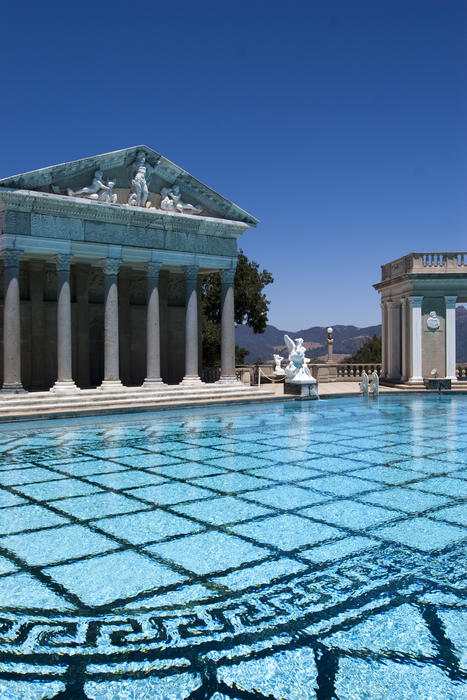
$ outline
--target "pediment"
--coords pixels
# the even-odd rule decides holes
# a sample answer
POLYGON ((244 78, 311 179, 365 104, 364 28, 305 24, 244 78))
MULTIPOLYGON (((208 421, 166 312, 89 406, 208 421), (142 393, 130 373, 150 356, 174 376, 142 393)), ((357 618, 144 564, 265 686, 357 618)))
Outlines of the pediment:
POLYGON ((57 165, 10 177, 0 180, 0 188, 44 192, 48 194, 79 198, 102 203, 140 207, 183 214, 207 216, 244 222, 253 226, 258 223, 255 218, 199 181, 181 168, 146 146, 138 146, 57 165))

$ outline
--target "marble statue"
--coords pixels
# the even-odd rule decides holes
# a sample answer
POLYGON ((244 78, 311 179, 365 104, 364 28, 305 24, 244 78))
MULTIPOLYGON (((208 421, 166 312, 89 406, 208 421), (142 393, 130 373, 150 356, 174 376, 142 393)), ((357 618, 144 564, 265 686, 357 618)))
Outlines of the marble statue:
POLYGON ((438 317, 436 311, 431 311, 428 318, 426 323, 427 329, 431 331, 435 331, 439 330, 440 326, 440 322, 438 317))
POLYGON ((278 376, 284 376, 285 372, 283 368, 281 367, 281 363, 284 359, 283 357, 278 354, 274 354, 273 356, 275 364, 274 374, 278 376))
POLYGON ((371 378, 370 387, 369 387, 372 392, 374 397, 378 396, 379 392, 379 377, 377 372, 373 371, 371 378))
POLYGON ((113 204, 117 203, 117 194, 112 191, 116 183, 116 180, 107 180, 107 188, 102 190, 98 193, 89 195, 89 198, 108 203, 113 203, 113 204))
POLYGON ((202 208, 193 205, 182 201, 179 186, 174 184, 172 187, 163 187, 160 194, 161 198, 160 208, 166 211, 176 211, 180 213, 187 211, 198 214, 202 213, 202 208))
POLYGON ((368 396, 369 390, 369 379, 368 374, 364 371, 363 371, 361 376, 362 380, 360 384, 360 391, 364 396, 368 396))
POLYGON ((299 382, 302 380, 314 380, 308 367, 306 366, 310 361, 305 355, 306 350, 303 344, 303 339, 299 338, 295 339, 295 343, 287 334, 283 336, 289 352, 289 363, 285 369, 285 373, 289 381, 299 382))
POLYGON ((136 155, 136 157, 129 170, 129 174, 132 191, 128 200, 128 204, 134 206, 146 207, 149 194, 149 184, 155 168, 150 165, 146 160, 146 155, 143 151, 139 151, 136 155))
POLYGON ((68 196, 81 196, 94 199, 98 199, 101 201, 111 201, 110 197, 115 196, 115 202, 117 197, 111 193, 115 183, 114 181, 108 182, 106 185, 103 180, 103 172, 99 169, 94 172, 92 184, 75 191, 70 188, 67 189, 68 196), (104 199, 99 195, 104 195, 105 192, 109 197, 109 199, 104 199))

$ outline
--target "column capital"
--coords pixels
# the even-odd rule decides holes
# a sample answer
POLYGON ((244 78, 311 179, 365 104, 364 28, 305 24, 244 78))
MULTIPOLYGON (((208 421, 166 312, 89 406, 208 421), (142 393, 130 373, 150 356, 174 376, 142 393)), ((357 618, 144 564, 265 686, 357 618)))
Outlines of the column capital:
POLYGON ((457 296, 446 296, 444 297, 446 306, 447 309, 451 309, 455 308, 457 301, 457 296))
POLYGON ((4 267, 9 268, 13 268, 17 267, 19 263, 20 257, 23 251, 18 249, 5 249, 2 254, 4 267))
POLYGON ((187 266, 184 268, 185 278, 186 280, 195 281, 197 280, 199 268, 195 265, 190 265, 192 266, 187 266))
POLYGON ((410 304, 411 304, 412 308, 421 308, 424 296, 410 296, 408 297, 407 297, 410 304))
POLYGON ((388 300, 386 303, 389 309, 393 308, 397 308, 400 304, 400 302, 395 300, 388 300))
POLYGON ((108 275, 110 276, 118 274, 121 262, 121 258, 107 258, 104 260, 103 267, 104 275, 108 275))
POLYGON ((162 266, 162 263, 158 261, 149 261, 146 266, 146 270, 147 278, 152 278, 157 279, 159 275, 160 270, 162 266))
POLYGON ((234 282, 236 269, 234 268, 228 268, 226 269, 221 269, 220 271, 222 284, 234 285, 233 284, 234 282))
POLYGON ((408 299, 404 296, 402 296, 400 300, 402 306, 406 306, 407 300, 408 299))
POLYGON ((57 271, 66 271, 68 272, 70 268, 71 262, 73 256, 70 254, 57 254, 55 257, 55 262, 57 271))

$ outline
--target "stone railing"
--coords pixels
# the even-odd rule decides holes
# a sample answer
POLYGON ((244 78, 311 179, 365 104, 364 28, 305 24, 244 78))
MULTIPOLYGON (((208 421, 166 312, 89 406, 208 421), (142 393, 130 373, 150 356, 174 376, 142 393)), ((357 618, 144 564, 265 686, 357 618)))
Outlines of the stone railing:
POLYGON ((393 279, 408 273, 437 273, 439 274, 456 272, 465 274, 467 270, 467 252, 427 252, 423 253, 412 253, 382 266, 382 281, 393 279))
POLYGON ((381 375, 382 365, 379 363, 340 363, 336 365, 337 369, 337 381, 361 381, 362 374, 364 371, 370 376, 375 371, 377 372, 379 377, 381 375))
POLYGON ((457 363, 456 366, 456 375, 458 379, 463 380, 467 380, 467 363, 457 363))
MULTIPOLYGON (((255 367, 246 365, 244 366, 239 366, 235 368, 236 376, 238 380, 247 385, 254 385, 255 367)), ((213 383, 219 380, 221 374, 221 370, 220 366, 214 366, 212 367, 205 367, 202 369, 201 376, 202 381, 208 383, 213 383)))

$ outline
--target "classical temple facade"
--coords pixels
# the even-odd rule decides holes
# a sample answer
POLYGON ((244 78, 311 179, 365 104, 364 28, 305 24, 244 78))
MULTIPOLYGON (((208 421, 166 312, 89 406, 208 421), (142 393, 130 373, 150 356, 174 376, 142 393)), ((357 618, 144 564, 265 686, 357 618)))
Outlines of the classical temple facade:
POLYGON ((381 295, 382 323, 382 378, 392 383, 402 382, 417 385, 430 378, 437 377, 456 381, 456 302, 467 302, 467 252, 449 252, 445 253, 413 253, 383 265, 381 279, 374 287, 381 295))
POLYGON ((78 388, 118 389, 122 385, 158 388, 170 383, 193 387, 201 383, 200 281, 205 273, 220 271, 222 282, 222 350, 221 383, 235 383, 235 353, 233 284, 237 257, 237 238, 247 229, 257 225, 256 219, 147 146, 140 146, 50 167, 0 180, 0 239, 3 275, 1 376, 4 393, 35 389, 72 393, 78 388))

